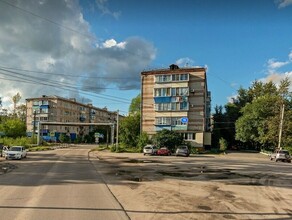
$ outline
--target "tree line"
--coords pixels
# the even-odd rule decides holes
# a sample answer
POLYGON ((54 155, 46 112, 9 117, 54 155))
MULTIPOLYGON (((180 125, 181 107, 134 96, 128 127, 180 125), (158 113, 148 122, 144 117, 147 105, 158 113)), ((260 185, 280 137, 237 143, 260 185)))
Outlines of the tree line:
POLYGON ((282 129, 282 136, 280 146, 287 148, 292 147, 292 96, 289 90, 290 82, 287 77, 286 79, 282 80, 278 86, 272 82, 265 83, 260 81, 254 81, 248 89, 239 88, 237 97, 233 98, 232 102, 228 102, 225 106, 216 106, 213 116, 213 133, 212 146, 218 146, 220 138, 224 138, 227 141, 229 148, 240 148, 262 150, 274 150, 279 145, 279 139, 280 129, 282 129), (281 120, 282 114, 283 116, 283 120, 281 120))

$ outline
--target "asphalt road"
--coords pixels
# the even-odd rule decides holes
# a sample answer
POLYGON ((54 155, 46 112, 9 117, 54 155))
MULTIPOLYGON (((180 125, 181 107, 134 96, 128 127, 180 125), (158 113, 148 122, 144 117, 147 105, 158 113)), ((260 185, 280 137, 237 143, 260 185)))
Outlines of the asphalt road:
POLYGON ((192 155, 188 158, 171 156, 143 156, 143 154, 127 153, 117 154, 104 151, 95 153, 100 160, 94 163, 107 182, 112 191, 117 197, 132 220, 173 220, 200 219, 208 220, 241 219, 262 219, 284 220, 292 219, 292 164, 287 163, 270 161, 268 156, 257 153, 251 153, 233 152, 226 155, 192 155))
POLYGON ((61 149, 43 152, 29 152, 28 157, 20 161, 12 160, 0 162, 3 163, 8 163, 11 167, 15 166, 13 170, 5 174, 0 175, 0 219, 11 220, 23 220, 27 219, 32 220, 47 220, 52 219, 56 220, 60 219, 64 220, 85 219, 104 219, 108 220, 123 219, 129 219, 122 207, 111 193, 94 167, 88 158, 88 148, 71 148, 69 149, 61 149))

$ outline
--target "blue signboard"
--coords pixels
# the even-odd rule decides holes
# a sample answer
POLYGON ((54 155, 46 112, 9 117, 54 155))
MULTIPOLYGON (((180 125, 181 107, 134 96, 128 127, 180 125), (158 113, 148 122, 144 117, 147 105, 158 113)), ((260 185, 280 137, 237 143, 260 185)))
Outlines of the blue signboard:
POLYGON ((187 123, 188 122, 188 118, 186 117, 182 117, 181 120, 182 123, 187 123))

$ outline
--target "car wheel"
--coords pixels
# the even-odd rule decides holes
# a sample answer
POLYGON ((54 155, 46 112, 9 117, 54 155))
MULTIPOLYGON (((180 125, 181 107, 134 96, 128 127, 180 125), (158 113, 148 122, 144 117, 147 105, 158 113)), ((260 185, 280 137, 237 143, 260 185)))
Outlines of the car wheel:
POLYGON ((277 158, 275 161, 276 162, 278 162, 277 158))
POLYGON ((144 157, 146 155, 144 152, 144 157))

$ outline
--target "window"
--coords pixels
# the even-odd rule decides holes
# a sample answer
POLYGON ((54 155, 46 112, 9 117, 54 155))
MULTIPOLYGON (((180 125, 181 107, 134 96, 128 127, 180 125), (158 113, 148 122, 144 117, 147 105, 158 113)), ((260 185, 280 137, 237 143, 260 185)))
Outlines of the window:
POLYGON ((156 88, 158 89, 154 89, 154 97, 162 97, 171 96, 171 88, 156 88))
POLYGON ((183 81, 188 81, 189 79, 189 74, 187 73, 183 73, 185 74, 175 74, 159 75, 155 76, 155 82, 158 83, 172 82, 183 81))
POLYGON ((170 125, 171 123, 171 118, 167 117, 157 117, 155 120, 155 124, 158 125, 170 125))
POLYGON ((187 125, 187 121, 186 123, 184 123, 181 121, 182 117, 175 117, 173 118, 172 119, 172 125, 176 126, 177 125, 187 125))
POLYGON ((185 140, 194 140, 194 133, 184 133, 182 134, 184 139, 185 140))

